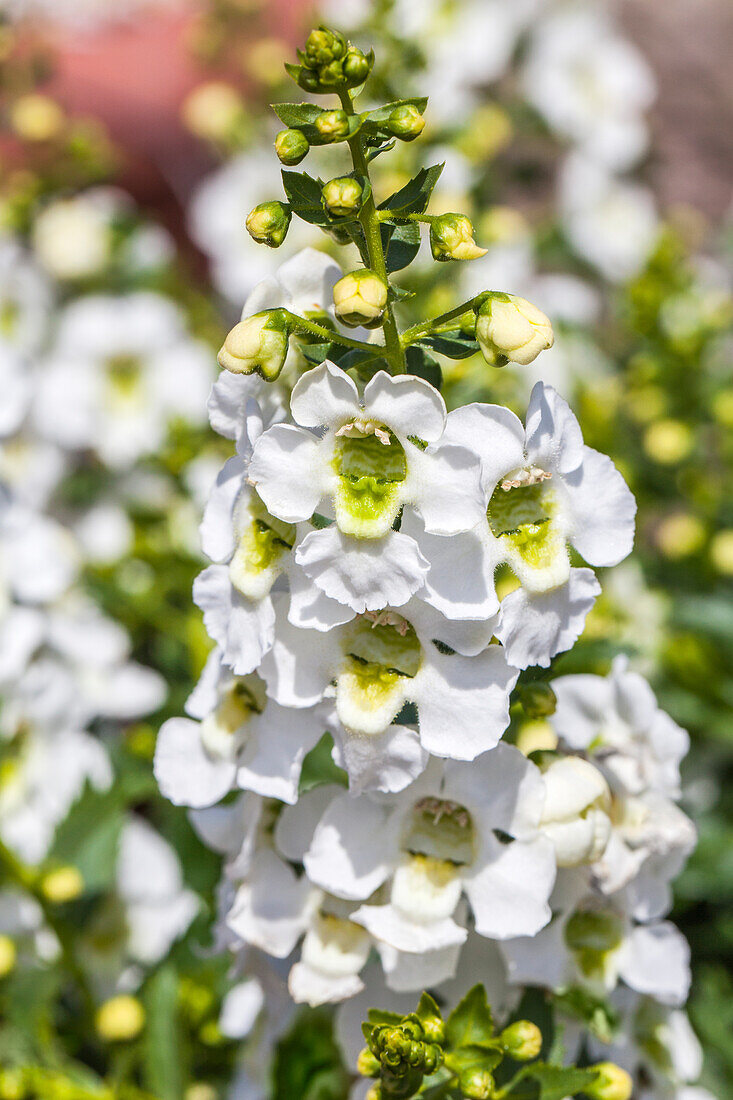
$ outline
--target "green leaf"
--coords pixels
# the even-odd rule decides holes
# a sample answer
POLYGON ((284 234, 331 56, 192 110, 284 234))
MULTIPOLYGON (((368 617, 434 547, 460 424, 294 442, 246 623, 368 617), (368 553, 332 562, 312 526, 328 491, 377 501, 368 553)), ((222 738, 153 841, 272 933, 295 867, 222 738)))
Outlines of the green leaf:
POLYGON ((89 890, 102 890, 112 885, 115 877, 119 839, 123 823, 123 806, 119 791, 116 786, 107 791, 99 792, 88 783, 79 799, 74 803, 67 816, 57 829, 50 855, 50 861, 76 866, 84 879, 85 888, 89 890))
POLYGON ((611 1043, 619 1024, 619 1015, 607 1000, 595 996, 581 987, 574 986, 555 996, 554 1002, 557 1009, 583 1022, 588 1030, 604 1043, 611 1043))
POLYGON ((433 997, 428 992, 423 992, 421 996, 415 1013, 423 1024, 429 1023, 430 1025, 442 1023, 442 1016, 439 1007, 433 997))
POLYGON ((462 1046, 446 1055, 446 1064, 455 1074, 460 1074, 468 1070, 485 1070, 492 1072, 502 1059, 502 1051, 479 1044, 468 1044, 462 1046))
POLYGON ((331 224, 331 220, 322 205, 322 185, 320 181, 315 179, 306 173, 283 170, 281 174, 286 195, 294 213, 303 220, 311 224, 322 226, 327 226, 331 224))
POLYGON ((380 228, 388 273, 401 270, 410 264, 418 252, 420 245, 420 232, 417 224, 409 222, 401 225, 395 226, 383 223, 380 228))
POLYGON ((298 344, 298 349, 301 355, 310 363, 315 365, 319 365, 326 359, 330 359, 334 345, 333 343, 311 343, 303 342, 298 344))
POLYGON ((385 1024, 398 1025, 403 1021, 404 1017, 402 1014, 386 1010, 372 1008, 368 1010, 367 1015, 369 1022, 373 1024, 385 1024))
POLYGON ((179 1100, 184 1091, 183 1052, 178 1016, 178 983, 176 971, 172 964, 166 964, 154 974, 147 986, 143 998, 146 1011, 146 1021, 143 1068, 145 1085, 162 1100, 179 1100))
POLYGON ((535 1097, 539 1100, 565 1100, 566 1097, 573 1096, 594 1082, 598 1075, 594 1070, 555 1066, 544 1063, 534 1063, 523 1070, 523 1079, 507 1095, 515 1100, 527 1100, 531 1097, 535 1097), (539 1091, 527 1084, 527 1078, 539 1084, 539 1091))
POLYGON ((375 345, 375 351, 371 353, 360 349, 348 349, 333 356, 333 361, 345 371, 355 369, 363 379, 369 379, 380 370, 387 369, 383 353, 380 349, 379 345, 375 345))
POLYGON ((409 373, 416 375, 423 378, 440 391, 442 383, 442 373, 440 364, 421 347, 411 346, 406 349, 406 357, 409 373))
POLYGON ((411 213, 423 213, 427 208, 433 190, 444 168, 444 162, 427 168, 423 168, 403 187, 380 204, 380 209, 388 210, 396 216, 404 216, 411 213))
POLYGON ((480 1044, 492 1039, 494 1030, 491 1011, 487 1001, 486 990, 482 984, 476 984, 461 1000, 446 1021, 446 1049, 454 1053, 462 1047, 480 1044))
POLYGON ((349 1079, 342 1062, 340 1051, 333 1037, 332 1021, 329 1013, 321 1010, 299 1012, 291 1031, 277 1044, 274 1061, 272 1100, 342 1100, 349 1090, 349 1079))
POLYGON ((381 124, 386 123, 389 117, 396 108, 409 105, 414 105, 422 115, 425 111, 428 101, 428 97, 416 97, 414 98, 394 101, 374 110, 365 113, 361 116, 365 129, 369 132, 373 132, 380 127, 381 124))
POLYGON ((314 104, 308 103, 277 103, 270 106, 286 128, 301 128, 305 126, 313 125, 318 117, 322 112, 322 108, 314 104))
POLYGON ((367 162, 370 163, 379 156, 384 153, 391 151, 396 146, 396 139, 394 138, 386 142, 382 142, 381 139, 371 139, 367 138, 367 145, 371 144, 371 140, 377 140, 379 144, 377 144, 367 152, 367 162))
POLYGON ((419 341, 420 345, 426 345, 440 354, 453 359, 459 359, 468 358, 479 350, 477 340, 457 331, 438 335, 425 337, 419 341))

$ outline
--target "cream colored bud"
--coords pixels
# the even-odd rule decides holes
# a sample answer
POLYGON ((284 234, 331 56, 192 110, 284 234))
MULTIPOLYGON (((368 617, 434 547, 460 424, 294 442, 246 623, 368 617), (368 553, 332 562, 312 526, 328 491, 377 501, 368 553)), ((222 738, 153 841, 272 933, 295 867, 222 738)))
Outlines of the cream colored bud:
POLYGON ((358 211, 361 205, 363 194, 363 189, 359 181, 350 177, 331 179, 323 188, 322 193, 324 204, 329 212, 336 217, 345 217, 358 211))
POLYGON ((475 244, 473 225, 465 214, 448 213, 435 218, 432 222, 430 229, 430 244, 433 257, 436 261, 467 260, 477 259, 485 255, 487 250, 475 244))
POLYGON ((541 830, 554 842, 558 866, 571 867, 594 862, 603 855, 611 835, 610 807, 611 799, 609 787, 599 770, 581 757, 569 756, 556 759, 543 772, 545 788, 545 800, 540 826, 541 830))
POLYGON ((281 162, 288 166, 294 166, 304 159, 310 148, 308 140, 302 132, 296 129, 285 129, 276 134, 275 145, 276 153, 281 162))
POLYGON ((388 288, 384 281, 372 271, 365 269, 352 272, 342 277, 334 286, 333 295, 336 315, 345 324, 352 327, 357 326, 375 327, 379 324, 388 300, 388 288))
POLYGON ((58 135, 65 122, 65 115, 60 105, 48 96, 36 93, 19 96, 12 105, 9 112, 11 126, 19 137, 27 141, 46 141, 58 135))
POLYGON ((588 1067, 598 1073, 598 1077, 592 1084, 585 1087, 585 1093, 592 1100, 630 1100, 633 1088, 632 1078, 624 1069, 611 1062, 604 1062, 588 1067))
POLYGON ((508 294, 492 294, 483 303, 478 311, 476 331, 476 336, 485 359, 490 364, 500 366, 510 361, 523 365, 530 364, 542 351, 553 346, 554 338, 551 324, 546 315, 524 298, 508 294))
POLYGON ((114 997, 102 1004, 95 1017, 95 1023, 96 1031, 103 1040, 110 1042, 125 1042, 134 1039, 141 1031, 145 1022, 145 1011, 140 1001, 133 996, 122 994, 114 997))
POLYGON ((75 866, 65 866, 48 872, 41 881, 41 889, 46 898, 53 903, 61 904, 77 899, 84 891, 84 881, 80 871, 75 866))
POLYGON ((242 320, 231 330, 218 354, 218 362, 221 367, 234 373, 252 374, 256 372, 268 381, 276 380, 282 369, 288 352, 288 334, 282 327, 275 327, 271 310, 242 320))
POLYGON ((292 215, 290 209, 277 199, 257 205, 248 215, 246 221, 246 227, 251 237, 258 243, 262 243, 274 248, 279 247, 284 241, 288 231, 292 215))

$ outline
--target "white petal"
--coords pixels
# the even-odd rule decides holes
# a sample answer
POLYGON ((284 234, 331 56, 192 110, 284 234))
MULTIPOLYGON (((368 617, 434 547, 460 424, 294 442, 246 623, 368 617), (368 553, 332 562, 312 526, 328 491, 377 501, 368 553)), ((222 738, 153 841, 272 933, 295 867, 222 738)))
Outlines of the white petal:
POLYGON ((507 965, 509 979, 512 984, 542 986, 551 989, 558 989, 566 984, 570 976, 569 954, 564 941, 564 921, 557 918, 535 935, 525 936, 501 940, 499 947, 507 965))
POLYGON ((304 863, 310 880, 337 897, 357 900, 368 898, 387 878, 396 850, 396 840, 392 833, 388 811, 365 795, 354 797, 346 793, 331 803, 316 829, 311 846, 305 856, 304 863))
POLYGON ((225 796, 233 785, 236 771, 235 763, 210 758, 202 747, 199 723, 189 719, 175 717, 167 720, 161 727, 157 739, 154 767, 154 774, 164 796, 175 804, 201 808, 211 806, 225 796))
POLYGON ((572 749, 581 750, 587 749, 598 735, 606 717, 613 709, 613 695, 612 682, 606 678, 589 674, 578 674, 560 677, 552 681, 552 687, 557 699, 556 710, 552 717, 552 723, 559 737, 572 749))
POLYGON ((254 449, 249 474, 268 510, 272 515, 291 523, 307 520, 313 515, 327 486, 318 440, 310 433, 293 425, 275 425, 262 434, 254 449))
POLYGON ((462 944, 456 944, 437 950, 424 952, 418 954, 398 951, 389 944, 378 942, 377 947, 382 963, 388 988, 394 992, 421 991, 427 988, 434 988, 441 983, 454 977, 461 952, 462 944))
POLYGON ((284 597, 279 597, 276 603, 277 627, 273 646, 263 659, 259 672, 266 681, 268 694, 283 707, 300 707, 311 706, 320 701, 334 674, 341 656, 336 630, 323 633, 317 633, 292 626, 286 619, 284 597))
POLYGON ((306 428, 315 428, 323 426, 336 427, 362 414, 357 387, 351 377, 334 364, 327 360, 303 374, 294 387, 291 398, 291 411, 296 422, 306 428))
POLYGON ((571 543, 589 564, 597 566, 611 566, 619 563, 631 552, 633 545, 636 502, 624 479, 608 457, 584 446, 582 466, 565 477, 565 485, 572 526, 571 543))
POLYGON ((641 925, 634 928, 627 938, 620 953, 619 972, 624 981, 637 992, 652 996, 663 1004, 678 1005, 686 1002, 690 984, 690 950, 686 940, 675 926, 668 921, 653 925, 641 925))
POLYGON ((529 593, 521 587, 510 593, 503 600, 495 633, 505 648, 507 660, 516 668, 524 669, 531 665, 548 667, 553 656, 570 648, 582 632, 586 618, 601 590, 600 585, 591 570, 571 568, 569 582, 546 593, 529 593))
POLYGON ((443 399, 436 389, 426 381, 415 376, 405 376, 393 377, 381 370, 374 375, 364 389, 364 413, 366 417, 387 425, 402 441, 411 435, 428 442, 435 442, 442 436, 446 419, 446 411, 443 399))
POLYGON ((347 605, 329 597, 314 583, 302 569, 292 566, 288 571, 290 586, 290 601, 288 620, 294 626, 303 629, 314 629, 320 631, 326 631, 350 621, 355 614, 347 605))
POLYGON ((380 539, 356 539, 345 536, 335 525, 309 533, 298 546, 295 554, 296 560, 310 579, 328 596, 358 613, 368 610, 378 610, 388 606, 399 607, 421 588, 429 566, 414 540, 399 532, 392 531, 380 539))
POLYGON ((305 929, 310 899, 310 886, 305 878, 298 878, 293 870, 273 852, 265 850, 257 854, 253 862, 249 879, 238 890, 234 905, 227 918, 227 926, 245 941, 278 958, 287 958, 305 929))
POLYGON ((538 768, 513 746, 500 742, 494 749, 482 754, 469 764, 463 763, 450 763, 445 766, 443 789, 445 797, 470 809, 481 822, 481 828, 487 832, 493 829, 499 829, 515 838, 530 838, 535 834, 541 820, 545 795, 545 786, 538 768))
POLYGON ((227 566, 213 565, 203 571, 194 581, 193 592, 194 600, 204 613, 204 623, 207 631, 214 641, 221 647, 224 661, 239 675, 246 675, 255 669, 271 646, 273 641, 275 618, 272 602, 269 597, 257 603, 245 599, 232 587, 227 566))
POLYGON ((566 401, 551 386, 539 381, 533 388, 528 406, 526 421, 526 449, 528 460, 548 472, 565 474, 577 469, 583 460, 584 450, 581 430, 577 420, 566 401))
POLYGON ((277 388, 265 382, 256 375, 236 375, 224 369, 212 387, 207 406, 211 425, 214 431, 228 439, 237 440, 244 426, 247 403, 253 398, 258 401, 264 415, 264 423, 268 425, 282 419, 285 414, 282 404, 282 399, 277 388))
POLYGON ((402 519, 401 532, 415 539, 421 552, 430 564, 421 598, 449 618, 464 619, 489 619, 500 609, 494 583, 494 572, 501 553, 497 541, 493 542, 499 553, 492 554, 492 544, 486 524, 482 521, 474 530, 455 534, 450 537, 428 534, 420 517, 406 509, 402 519))
POLYGON ((519 936, 533 936, 549 922, 552 914, 548 902, 555 879, 556 870, 553 844, 544 838, 528 842, 516 840, 504 846, 491 835, 482 838, 483 842, 479 865, 464 878, 464 888, 471 904, 478 933, 494 939, 505 939, 519 936))
POLYGON ((432 444, 424 453, 408 443, 408 475, 403 485, 403 499, 419 512, 428 532, 447 535, 471 529, 486 518, 486 501, 481 485, 481 467, 479 457, 466 448, 452 443, 432 444))
POLYGON ((519 673, 508 666, 500 646, 491 646, 477 657, 447 656, 434 651, 417 674, 413 698, 418 706, 421 743, 433 755, 470 760, 496 745, 509 722, 509 696, 519 673))
POLYGON ((185 710, 190 717, 201 720, 214 710, 220 702, 219 688, 222 678, 230 674, 222 662, 222 651, 217 647, 210 652, 200 677, 193 691, 186 701, 185 710))
POLYGON ((223 562, 231 556, 235 548, 235 540, 233 520, 234 508, 243 485, 246 469, 245 464, 241 458, 233 457, 228 460, 220 472, 206 504, 200 529, 201 545, 204 554, 215 562, 223 562))
POLYGON ((291 804, 297 800, 300 775, 304 757, 323 735, 325 724, 312 712, 287 710, 270 700, 263 715, 251 717, 247 730, 248 740, 236 774, 237 783, 241 788, 251 790, 265 797, 275 798, 291 804))
POLYGON ((339 724, 332 727, 336 741, 334 756, 336 763, 347 771, 349 778, 349 789, 352 794, 359 794, 365 791, 377 791, 395 793, 404 789, 425 769, 429 754, 422 748, 417 732, 404 726, 393 724, 381 735, 361 735, 348 732, 339 724))
POLYGON ((467 937, 467 930, 459 925, 451 917, 423 923, 419 923, 404 916, 392 905, 363 905, 352 914, 352 920, 362 925, 377 939, 399 950, 414 953, 430 952, 461 945, 467 937))
POLYGON ((288 989, 294 1001, 298 1004, 305 1003, 312 1007, 329 1003, 337 1003, 356 995, 363 989, 363 983, 358 975, 327 975, 299 961, 291 969, 288 980, 288 989))
POLYGON ((230 1039, 242 1039, 251 1032, 265 1003, 265 994, 259 982, 251 978, 239 983, 229 990, 223 1001, 219 1022, 219 1031, 230 1039))
POLYGON ((445 436, 446 440, 462 444, 477 453, 481 459, 482 473, 482 484, 488 500, 497 482, 506 474, 525 463, 525 430, 520 420, 510 410, 498 405, 472 403, 449 413, 445 436))
POLYGON ((494 633, 495 619, 486 620, 470 618, 466 619, 448 618, 430 604, 417 597, 405 610, 405 615, 414 627, 423 647, 429 646, 432 641, 438 641, 465 656, 474 656, 482 652, 489 644, 494 633))
POLYGON ((332 800, 343 794, 343 788, 332 784, 324 784, 304 792, 294 805, 285 806, 279 815, 275 829, 276 846, 285 858, 292 862, 302 863, 305 855, 309 848, 317 825, 332 800))

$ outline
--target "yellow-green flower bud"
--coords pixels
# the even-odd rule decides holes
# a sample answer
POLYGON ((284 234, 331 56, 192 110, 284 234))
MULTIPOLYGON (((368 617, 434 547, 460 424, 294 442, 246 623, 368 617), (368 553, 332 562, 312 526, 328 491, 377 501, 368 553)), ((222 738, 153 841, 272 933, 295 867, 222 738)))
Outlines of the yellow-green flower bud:
POLYGON ((598 1077, 592 1084, 585 1086, 584 1092, 592 1100, 630 1100, 633 1088, 632 1078, 624 1069, 611 1062, 603 1062, 590 1067, 598 1073, 598 1077))
POLYGON ((493 1078, 489 1070, 469 1069, 460 1074, 459 1085, 462 1096, 469 1100, 487 1100, 491 1097, 493 1090, 493 1078))
POLYGON ((347 43, 343 35, 324 26, 311 31, 306 41, 303 59, 304 64, 311 69, 319 69, 323 66, 343 58, 347 50, 347 43))
POLYGON ((365 81, 369 74, 371 67, 370 59, 357 47, 350 46, 344 59, 343 64, 343 73, 347 83, 351 87, 357 86, 365 81))
POLYGON ((509 361, 524 365, 530 364, 543 350, 552 347, 554 340, 552 326, 546 315, 524 298, 509 294, 495 293, 485 299, 477 312, 476 337, 485 360, 491 365, 502 366, 509 361))
POLYGON ((293 166, 301 162, 307 154, 310 147, 308 141, 301 131, 294 129, 284 129, 277 134, 275 141, 275 147, 278 158, 284 165, 293 166))
POLYGON ((282 369, 288 352, 288 332, 277 310, 261 312, 241 321, 231 330, 218 354, 218 361, 221 367, 234 373, 259 373, 266 381, 275 381, 282 369))
POLYGON ((557 701, 556 695, 549 684, 539 681, 535 681, 521 685, 519 692, 519 699, 526 714, 531 718, 541 718, 549 716, 555 713, 557 701))
POLYGON ((4 977, 14 969, 17 958, 17 951, 14 941, 8 936, 4 934, 0 934, 0 978, 4 977))
POLYGON ((283 203, 276 200, 259 204, 248 214, 246 221, 246 227, 250 235, 257 243, 261 243, 273 248, 279 247, 283 242, 287 234, 291 219, 291 210, 283 203))
POLYGON ((361 205, 363 194, 363 187, 357 180, 350 177, 334 178, 325 184, 322 191, 323 202, 327 210, 336 217, 344 217, 357 212, 361 205))
POLYGON ((349 135, 349 118, 345 111, 340 109, 336 109, 322 112, 315 120, 315 127, 322 138, 328 142, 338 142, 349 135))
POLYGON ((380 1073, 380 1062, 369 1049, 365 1047, 359 1054, 357 1062, 357 1070, 359 1074, 365 1077, 378 1077, 380 1073))
POLYGON ((423 131, 425 124, 425 119, 417 108, 412 103, 395 108, 391 113, 387 121, 387 128, 398 138, 405 141, 411 141, 417 138, 423 131))
POLYGON ((379 324, 387 304, 388 296, 388 288, 384 281, 373 272, 367 269, 362 269, 350 273, 342 277, 334 286, 333 295, 336 315, 345 325, 353 327, 358 326, 375 327, 379 324))
POLYGON ((433 257, 436 261, 467 260, 477 259, 485 255, 488 250, 478 246, 474 240, 472 223, 465 214, 448 213, 432 219, 430 230, 430 244, 433 257))
POLYGON ((535 1023, 525 1020, 520 1020, 504 1029, 500 1036, 500 1041, 505 1052, 516 1061, 524 1062, 534 1059, 539 1055, 542 1045, 542 1033, 535 1023))
POLYGON ((103 1003, 97 1012, 95 1019, 96 1031, 103 1040, 111 1042, 125 1042, 134 1039, 141 1031, 145 1022, 145 1011, 140 1001, 131 995, 118 995, 103 1003))
POLYGON ((43 893, 48 900, 55 904, 62 904, 74 900, 80 896, 84 889, 84 880, 79 870, 73 866, 64 866, 48 872, 43 878, 40 885, 43 893))

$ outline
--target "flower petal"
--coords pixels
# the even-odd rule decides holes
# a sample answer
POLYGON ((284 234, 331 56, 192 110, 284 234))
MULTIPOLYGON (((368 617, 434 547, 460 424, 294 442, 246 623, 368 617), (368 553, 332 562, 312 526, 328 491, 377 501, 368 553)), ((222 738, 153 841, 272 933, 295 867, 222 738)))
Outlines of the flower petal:
POLYGON ((388 426, 402 440, 412 436, 428 442, 436 442, 442 435, 446 419, 445 403, 437 390, 425 380, 415 376, 392 377, 384 371, 378 371, 364 388, 364 415, 388 426))
POLYGON ((202 747, 199 723, 187 718, 174 717, 169 719, 161 726, 157 740, 154 764, 154 774, 163 795, 176 805, 200 808, 211 806, 225 796, 233 786, 236 770, 235 763, 210 758, 202 747))
POLYGON ((310 902, 311 888, 306 877, 298 878, 293 870, 272 851, 262 849, 254 858, 248 879, 239 889, 226 922, 229 928, 244 941, 278 958, 287 958, 305 929, 310 902))
POLYGON ((193 592, 194 600, 204 613, 204 624, 208 633, 221 648, 224 662, 238 675, 246 675, 255 669, 271 646, 274 638, 275 616, 272 603, 269 597, 257 603, 245 599, 232 587, 227 566, 213 565, 203 571, 194 581, 193 592))
POLYGON ((315 634, 311 631, 298 629, 289 623, 286 616, 287 597, 279 596, 273 603, 276 609, 276 622, 275 639, 271 650, 266 654, 258 671, 266 682, 268 695, 282 706, 300 708, 314 705, 321 699, 333 676, 341 655, 335 631, 315 634))
POLYGON ((403 499, 419 512, 427 531, 437 534, 448 535, 474 528, 486 515, 486 500, 480 483, 481 467, 479 457, 466 448, 452 443, 431 444, 425 452, 408 444, 408 474, 403 486, 403 499))
POLYGON ((351 377, 330 361, 326 360, 318 366, 306 372, 294 386, 291 398, 291 411, 296 422, 306 428, 335 427, 362 415, 357 387, 351 377))
POLYGON ((467 938, 467 930, 459 925, 451 918, 440 919, 423 923, 419 923, 404 916, 391 904, 385 905, 363 905, 353 913, 351 919, 366 928, 374 938, 393 947, 397 950, 417 954, 436 951, 454 946, 460 946, 467 938))
POLYGON ((584 457, 583 439, 579 423, 567 403, 554 388, 540 381, 534 386, 529 401, 526 422, 526 451, 528 460, 546 471, 565 475, 579 467, 584 457))
POLYGON ((326 474, 319 452, 319 441, 309 432, 292 425, 275 425, 262 434, 254 449, 249 474, 269 512, 287 522, 294 523, 310 519, 317 507, 326 486, 326 474))
POLYGON ((310 847, 304 858, 304 865, 311 881, 338 897, 356 900, 367 898, 387 879, 396 850, 396 839, 392 834, 390 816, 386 808, 364 795, 354 797, 345 793, 331 803, 317 827, 310 847))
POLYGON ((464 888, 471 904, 478 934, 495 939, 507 939, 520 935, 533 936, 550 921, 552 914, 548 901, 555 880, 556 868, 553 844, 542 836, 534 841, 515 840, 508 844, 502 844, 491 835, 482 837, 482 851, 476 866, 464 879, 464 888))
POLYGON ((235 548, 235 541, 233 523, 233 513, 236 502, 243 485, 246 471, 245 463, 237 456, 228 460, 218 475, 214 486, 211 491, 204 510, 203 518, 200 528, 201 546, 205 555, 215 562, 223 562, 231 556, 235 548))
POLYGON ((482 484, 488 500, 496 484, 504 476, 525 463, 525 429, 518 417, 505 407, 491 404, 472 403, 449 413, 444 438, 448 441, 458 443, 469 448, 479 455, 482 468, 482 484))
POLYGON ((500 609, 494 583, 494 572, 501 555, 499 544, 489 536, 487 525, 482 522, 474 530, 458 533, 450 537, 428 534, 420 517, 406 509, 402 519, 400 532, 415 539, 421 552, 430 564, 421 598, 448 618, 463 619, 490 619, 500 609))
POLYGON ((499 829, 515 838, 531 839, 540 824, 545 796, 544 785, 539 769, 512 745, 500 742, 495 748, 482 754, 469 765, 465 763, 450 763, 445 766, 444 787, 445 797, 469 808, 473 814, 481 820, 481 828, 486 832, 499 829))
POLYGON ((516 668, 524 669, 531 665, 548 667, 553 656, 570 648, 582 632, 586 618, 601 590, 600 584, 591 570, 571 568, 569 582, 545 593, 529 593, 521 587, 510 593, 503 600, 495 633, 505 648, 507 660, 516 668))
POLYGON ((690 949, 684 937, 676 927, 668 921, 652 925, 640 925, 632 930, 621 949, 619 963, 619 974, 630 987, 640 993, 651 996, 663 1004, 680 1005, 686 1001, 690 984, 690 949))
POLYGON ((346 730, 336 721, 331 727, 335 738, 334 761, 348 772, 349 780, 349 791, 355 795, 367 791, 376 791, 394 793, 404 790, 424 769, 428 760, 428 753, 422 748, 417 732, 402 725, 391 724, 382 735, 357 735, 346 730))
POLYGON ((254 791, 264 797, 274 798, 293 804, 298 798, 298 786, 304 757, 322 736, 325 728, 323 721, 311 711, 286 709, 270 700, 262 716, 253 716, 248 725, 248 740, 237 769, 236 780, 240 788, 254 791))
POLYGON ((571 543, 588 563, 595 566, 610 566, 618 564, 631 552, 633 546, 636 508, 636 502, 624 479, 608 457, 588 447, 583 447, 583 463, 565 478, 564 485, 571 517, 571 543))

